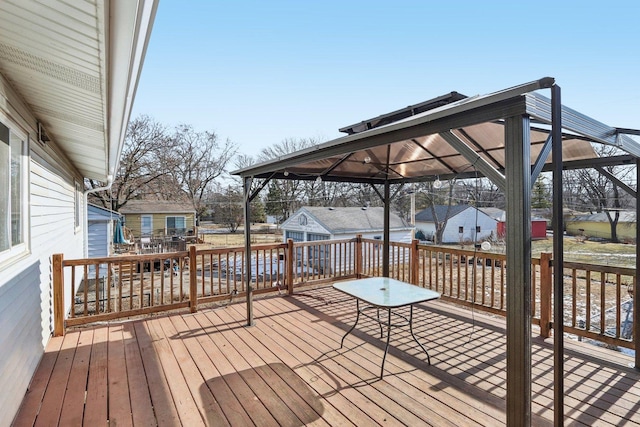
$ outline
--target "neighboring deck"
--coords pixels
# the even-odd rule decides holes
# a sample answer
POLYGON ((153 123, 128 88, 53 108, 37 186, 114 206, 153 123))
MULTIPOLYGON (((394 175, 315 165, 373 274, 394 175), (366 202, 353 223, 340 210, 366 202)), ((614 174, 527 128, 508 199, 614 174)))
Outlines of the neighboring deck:
MULTIPOLYGON (((259 426, 344 425, 412 425, 489 426, 505 424, 505 340, 504 319, 490 317, 438 301, 417 305, 414 331, 431 355, 432 366, 426 365, 426 357, 405 328, 393 332, 383 380, 378 379, 384 346, 378 325, 363 318, 340 350, 340 339, 355 321, 355 301, 328 287, 301 291, 291 297, 270 297, 255 300, 256 326, 245 328, 245 305, 241 303, 185 314, 161 315, 141 320, 69 331, 64 337, 52 338, 23 403, 15 425, 116 425, 210 425, 259 426)), ((640 374, 627 366, 631 359, 617 353, 566 340, 565 357, 565 411, 567 424, 640 426, 640 374)), ((552 425, 553 416, 553 359, 551 343, 533 338, 533 425, 552 425)))

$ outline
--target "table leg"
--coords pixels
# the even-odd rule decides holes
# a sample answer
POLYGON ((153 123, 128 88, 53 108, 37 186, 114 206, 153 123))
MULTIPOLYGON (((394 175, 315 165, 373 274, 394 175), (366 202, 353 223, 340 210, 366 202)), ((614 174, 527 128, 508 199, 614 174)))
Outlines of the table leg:
POLYGON ((413 310, 413 305, 414 304, 410 305, 410 313, 409 322, 410 332, 412 336, 414 339, 423 350, 426 354, 428 359, 428 363, 430 366, 430 357, 426 349, 418 340, 414 333, 412 328, 413 310))
MULTIPOLYGON (((384 371, 384 366, 389 345, 391 330, 391 307, 386 310, 388 311, 387 316, 388 316, 387 321, 387 337, 385 349, 382 361, 381 368, 380 379, 382 379, 384 371)), ((382 328, 382 323, 381 326, 382 328)))
POLYGON ((380 338, 383 338, 383 330, 382 323, 380 320, 380 309, 378 306, 377 311, 377 321, 379 325, 380 329, 380 338))
POLYGON ((344 338, 345 340, 346 336, 350 334, 356 326, 359 320, 360 311, 359 304, 359 299, 356 298, 357 310, 357 315, 356 320, 353 326, 348 330, 346 334, 342 337, 340 349, 341 348, 343 347, 344 338))

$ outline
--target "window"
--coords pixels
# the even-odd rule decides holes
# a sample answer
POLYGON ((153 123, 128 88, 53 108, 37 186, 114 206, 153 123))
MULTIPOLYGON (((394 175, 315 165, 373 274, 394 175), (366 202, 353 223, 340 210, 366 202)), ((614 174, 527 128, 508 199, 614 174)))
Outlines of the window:
POLYGON ((459 226, 458 233, 460 233, 460 234, 464 233, 464 228, 463 226, 459 226))
POLYGON ((307 217, 303 214, 301 215, 300 215, 298 219, 299 225, 304 226, 306 226, 308 222, 307 217))
POLYGON ((166 228, 168 234, 184 234, 186 231, 186 216, 166 216, 166 228))
POLYGON ((287 230, 285 234, 285 239, 291 239, 295 242, 303 242, 304 240, 304 233, 302 232, 291 231, 287 230))
POLYGON ((152 215, 141 215, 141 236, 151 236, 153 231, 152 225, 152 221, 153 219, 152 215))
POLYGON ((480 233, 481 231, 481 226, 476 226, 476 233, 480 233))
POLYGON ((26 214, 25 205, 26 201, 25 182, 25 170, 24 157, 26 153, 26 142, 5 125, 0 122, 0 253, 9 252, 16 250, 25 243, 25 234, 26 214))
POLYGON ((82 197, 81 196, 82 191, 79 183, 77 181, 75 184, 75 196, 74 200, 75 206, 75 219, 74 223, 76 228, 80 227, 82 197))

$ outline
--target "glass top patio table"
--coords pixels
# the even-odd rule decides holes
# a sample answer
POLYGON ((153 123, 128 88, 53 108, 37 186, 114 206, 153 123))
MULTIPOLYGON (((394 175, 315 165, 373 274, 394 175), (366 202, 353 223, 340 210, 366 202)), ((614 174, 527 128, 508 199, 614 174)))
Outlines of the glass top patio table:
POLYGON ((391 278, 381 277, 371 277, 373 278, 360 279, 334 283, 334 288, 370 304, 378 307, 387 308, 394 308, 427 301, 440 298, 440 293, 414 285, 396 280, 391 278))
POLYGON ((391 331, 392 327, 408 325, 411 335, 415 341, 424 351, 427 356, 427 362, 430 366, 430 356, 426 349, 418 340, 413 331, 413 306, 418 303, 440 298, 440 293, 411 284, 399 281, 391 278, 379 277, 360 279, 334 283, 334 288, 356 298, 356 310, 357 314, 355 322, 342 338, 340 345, 342 349, 346 337, 352 332, 358 323, 361 314, 378 322, 380 326, 380 337, 383 338, 383 327, 386 326, 387 332, 386 344, 381 364, 380 379, 382 379, 384 372, 384 366, 389 346, 391 331), (392 309, 398 309, 409 305, 409 317, 399 313, 394 313, 395 316, 404 319, 405 323, 401 324, 392 322, 392 309), (376 309, 376 316, 371 316, 364 312, 369 309, 376 309), (360 301, 367 303, 368 307, 361 308, 360 301), (380 317, 380 310, 386 312, 386 317, 380 317))

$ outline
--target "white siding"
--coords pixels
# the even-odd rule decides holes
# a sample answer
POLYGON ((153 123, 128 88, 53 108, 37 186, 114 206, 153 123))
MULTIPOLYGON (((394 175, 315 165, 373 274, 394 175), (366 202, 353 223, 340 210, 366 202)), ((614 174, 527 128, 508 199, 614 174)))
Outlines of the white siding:
MULTIPOLYGON (((84 202, 80 210, 83 214, 78 228, 75 224, 75 183, 82 180, 67 171, 74 170, 67 164, 60 165, 57 155, 48 147, 44 149, 32 141, 29 180, 29 210, 30 232, 27 238, 30 251, 5 268, 0 275, 0 369, 0 407, 0 425, 9 425, 17 411, 53 330, 53 315, 51 257, 53 253, 63 253, 66 259, 83 257, 83 228, 85 211, 84 202)), ((71 287, 70 275, 65 276, 65 293, 68 297, 71 287)), ((65 300, 65 311, 70 309, 70 300, 67 296, 65 300)))
MULTIPOLYGON (((468 208, 448 220, 443 235, 442 243, 460 243, 461 239, 472 242, 474 241, 480 241, 489 237, 493 231, 496 236, 497 221, 482 212, 472 208, 468 208), (480 226, 480 233, 476 234, 476 226, 480 226), (459 227, 463 227, 463 231, 462 236, 459 232, 459 227)), ((435 234, 435 226, 433 222, 416 222, 416 229, 421 230, 428 237, 435 234)))
POLYGON ((90 221, 88 225, 88 255, 90 258, 97 257, 105 257, 109 255, 109 241, 111 225, 106 221, 90 221))

